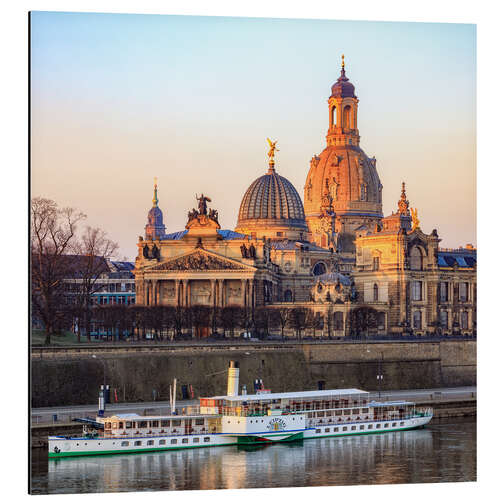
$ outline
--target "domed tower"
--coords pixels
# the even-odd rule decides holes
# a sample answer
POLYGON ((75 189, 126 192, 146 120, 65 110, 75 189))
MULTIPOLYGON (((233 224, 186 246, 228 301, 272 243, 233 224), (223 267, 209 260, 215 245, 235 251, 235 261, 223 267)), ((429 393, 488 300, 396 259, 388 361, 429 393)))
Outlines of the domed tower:
POLYGON ((269 168, 266 174, 256 179, 249 187, 244 195, 240 206, 237 225, 234 231, 260 238, 264 237, 274 239, 306 240, 307 234, 307 228, 302 201, 298 193, 290 181, 276 173, 275 169, 274 154, 276 143, 268 140, 271 148, 268 154, 269 158, 269 168))
POLYGON ((358 101, 354 86, 346 76, 343 56, 340 76, 331 88, 331 94, 328 100, 329 126, 326 138, 326 147, 321 154, 312 158, 304 190, 304 203, 306 219, 312 241, 324 247, 325 207, 329 204, 336 217, 334 222, 338 250, 344 254, 351 254, 355 252, 354 242, 357 229, 374 230, 382 217, 382 187, 377 171, 375 158, 369 158, 359 146, 360 138, 357 126, 358 101))
POLYGON ((152 208, 148 211, 148 222, 145 228, 145 240, 160 240, 165 238, 165 226, 163 223, 163 215, 161 210, 158 206, 157 186, 157 182, 155 177, 154 191, 153 204, 152 208))

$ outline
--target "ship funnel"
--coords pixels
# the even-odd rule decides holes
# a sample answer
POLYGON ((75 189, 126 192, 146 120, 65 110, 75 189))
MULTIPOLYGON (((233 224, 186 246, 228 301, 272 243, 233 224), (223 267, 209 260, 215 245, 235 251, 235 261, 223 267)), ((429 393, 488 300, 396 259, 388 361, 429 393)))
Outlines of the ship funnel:
POLYGON ((239 374, 239 363, 235 361, 230 361, 229 364, 228 374, 227 393, 228 396, 238 396, 239 374))

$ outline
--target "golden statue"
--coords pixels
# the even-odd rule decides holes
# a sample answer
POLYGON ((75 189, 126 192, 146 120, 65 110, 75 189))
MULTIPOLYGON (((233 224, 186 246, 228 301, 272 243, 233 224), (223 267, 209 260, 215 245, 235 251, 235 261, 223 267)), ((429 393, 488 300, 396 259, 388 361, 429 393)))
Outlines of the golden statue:
POLYGON ((272 162, 274 159, 275 151, 279 151, 279 149, 276 149, 276 145, 278 141, 272 141, 268 138, 267 137, 268 144, 269 142, 270 149, 268 153, 268 156, 272 162))
POLYGON ((411 212, 412 222, 413 228, 414 230, 418 228, 419 228, 419 224, 418 213, 416 208, 410 208, 411 212))

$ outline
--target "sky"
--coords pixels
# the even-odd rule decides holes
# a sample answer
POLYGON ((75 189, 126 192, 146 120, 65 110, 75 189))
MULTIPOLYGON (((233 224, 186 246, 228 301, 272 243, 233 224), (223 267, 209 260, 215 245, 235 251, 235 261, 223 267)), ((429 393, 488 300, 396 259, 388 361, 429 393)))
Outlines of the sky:
POLYGON ((154 177, 158 177, 158 195, 168 233, 184 229, 188 211, 196 205, 195 194, 209 195, 223 228, 235 229, 240 202, 248 186, 267 171, 267 137, 278 141, 275 170, 293 183, 301 197, 311 157, 325 149, 330 88, 339 76, 341 54, 345 54, 346 72, 359 97, 358 122, 362 149, 375 158, 383 188, 383 208, 386 216, 396 209, 403 180, 411 206, 417 207, 422 230, 428 233, 437 228, 443 248, 476 243, 476 30, 475 25, 347 21, 33 12, 31 22, 31 194, 53 199, 61 206, 73 206, 88 214, 86 224, 104 229, 120 246, 117 258, 135 259, 138 236, 142 235, 152 201, 154 177))

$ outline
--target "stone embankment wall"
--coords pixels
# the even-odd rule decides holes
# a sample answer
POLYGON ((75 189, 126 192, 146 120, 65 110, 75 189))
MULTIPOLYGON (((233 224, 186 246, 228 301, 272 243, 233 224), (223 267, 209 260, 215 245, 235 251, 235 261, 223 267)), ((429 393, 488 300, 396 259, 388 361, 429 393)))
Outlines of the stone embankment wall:
POLYGON ((361 388, 367 390, 378 390, 377 373, 383 373, 382 390, 390 390, 476 385, 476 341, 451 340, 443 342, 408 342, 336 343, 236 344, 229 347, 216 345, 192 346, 144 347, 137 349, 126 345, 117 347, 34 349, 32 356, 32 407, 60 406, 96 403, 98 386, 103 382, 105 371, 106 383, 112 387, 112 402, 115 388, 119 402, 130 401, 168 400, 169 386, 175 376, 178 382, 177 398, 181 399, 181 385, 192 385, 195 397, 226 394, 226 372, 229 360, 240 361, 240 387, 246 383, 249 393, 253 393, 253 379, 262 378, 265 386, 276 392, 318 389, 318 381, 324 381, 324 388, 361 388))

